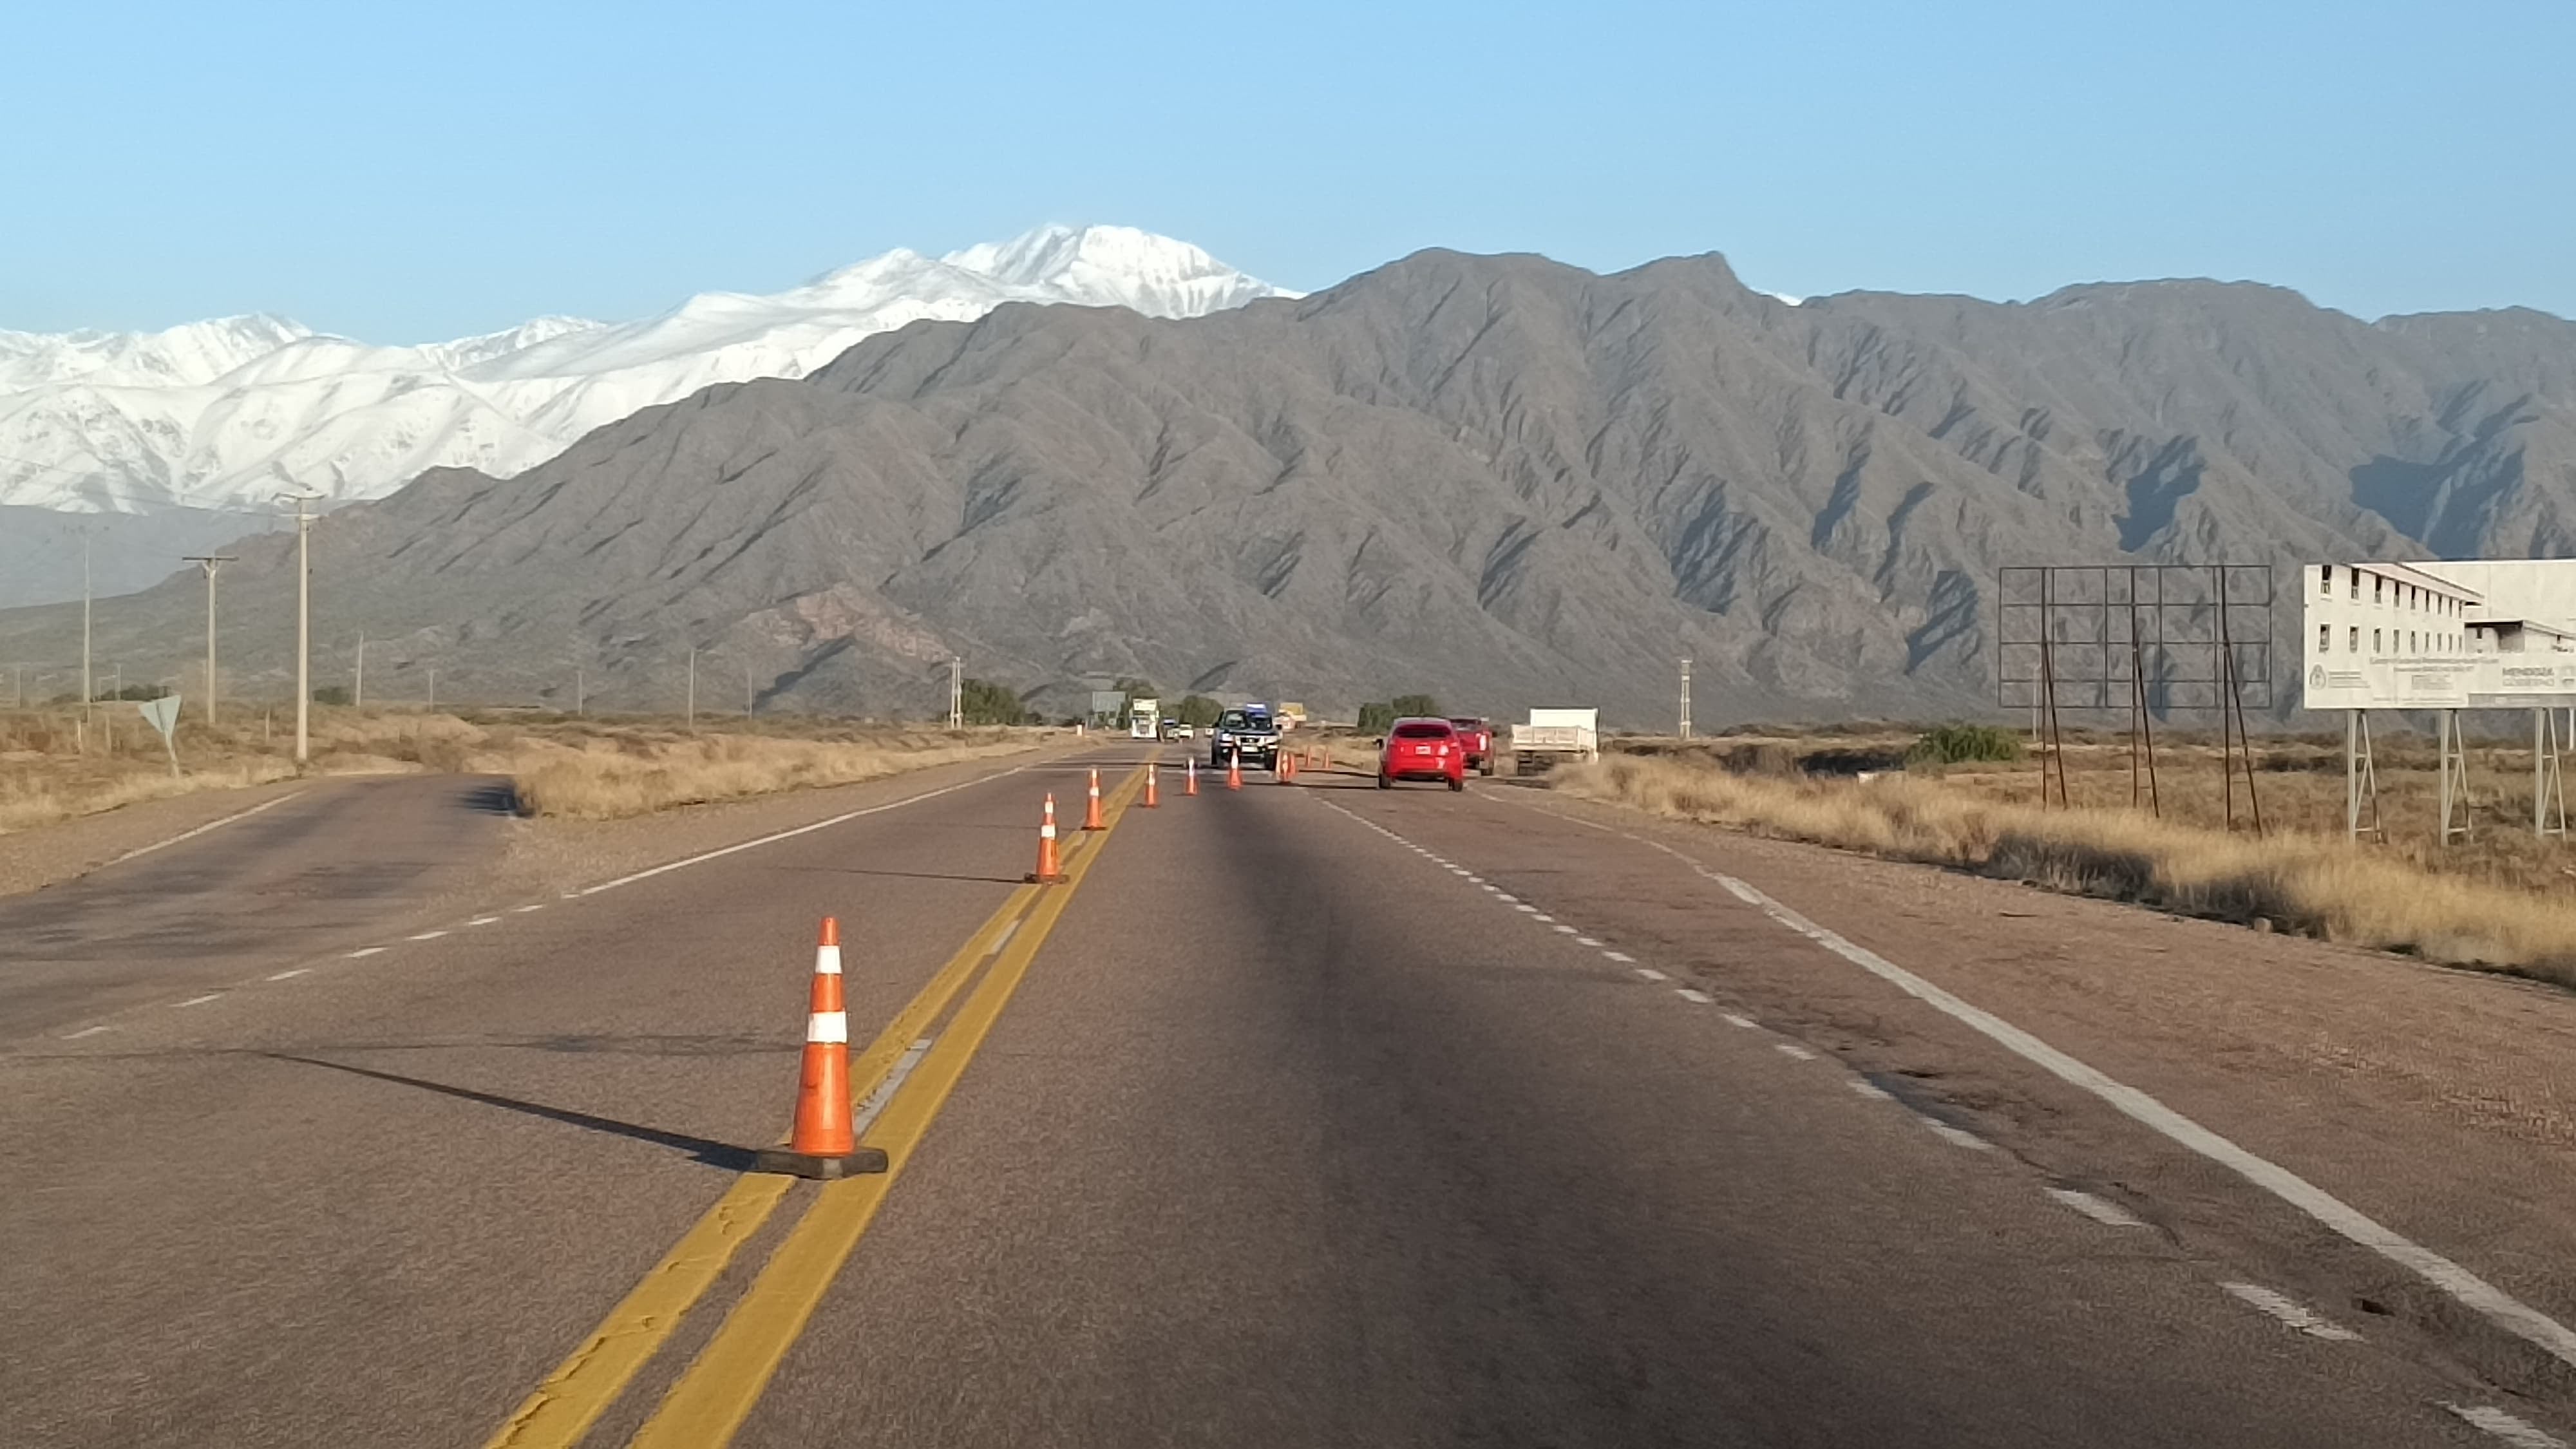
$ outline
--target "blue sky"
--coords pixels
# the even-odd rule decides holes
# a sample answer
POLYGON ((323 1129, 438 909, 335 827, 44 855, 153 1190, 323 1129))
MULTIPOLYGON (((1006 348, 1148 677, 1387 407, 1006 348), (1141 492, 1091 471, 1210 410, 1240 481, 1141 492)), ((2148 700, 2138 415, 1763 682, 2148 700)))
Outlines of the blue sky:
POLYGON ((2271 280, 2357 314, 2521 304, 2576 316, 2576 5, 2563 0, 2017 4, 1135 5, 718 4, 124 5, 93 2, 16 13, 0 126, 0 328, 144 327, 255 309, 385 343, 465 335, 552 311, 615 319, 652 313, 699 289, 773 290, 893 246, 939 251, 1051 221, 1127 223, 1185 238, 1274 282, 1311 289, 1421 247, 1534 251, 1603 271, 1670 254, 1722 250, 1752 285, 1799 295, 1865 287, 2026 298, 2072 281, 2194 275, 2271 280))

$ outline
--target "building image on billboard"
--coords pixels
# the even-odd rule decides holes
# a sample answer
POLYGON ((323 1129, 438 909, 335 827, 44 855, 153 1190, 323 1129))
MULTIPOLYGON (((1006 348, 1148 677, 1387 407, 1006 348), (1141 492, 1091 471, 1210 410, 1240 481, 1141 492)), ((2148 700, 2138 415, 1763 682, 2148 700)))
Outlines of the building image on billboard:
POLYGON ((2576 560, 2335 562, 2303 568, 2302 705, 2314 710, 2540 708, 2576 704, 2576 560))

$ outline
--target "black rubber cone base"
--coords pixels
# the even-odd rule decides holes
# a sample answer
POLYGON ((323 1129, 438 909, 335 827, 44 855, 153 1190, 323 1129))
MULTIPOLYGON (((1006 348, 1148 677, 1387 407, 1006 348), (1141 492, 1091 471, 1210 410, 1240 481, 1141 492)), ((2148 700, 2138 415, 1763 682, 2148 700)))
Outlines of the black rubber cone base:
POLYGON ((763 1173, 785 1174, 821 1180, 837 1180, 851 1176, 886 1173, 889 1167, 887 1155, 882 1149, 860 1146, 847 1156, 827 1157, 796 1153, 786 1148, 767 1148, 756 1151, 754 1170, 763 1173))

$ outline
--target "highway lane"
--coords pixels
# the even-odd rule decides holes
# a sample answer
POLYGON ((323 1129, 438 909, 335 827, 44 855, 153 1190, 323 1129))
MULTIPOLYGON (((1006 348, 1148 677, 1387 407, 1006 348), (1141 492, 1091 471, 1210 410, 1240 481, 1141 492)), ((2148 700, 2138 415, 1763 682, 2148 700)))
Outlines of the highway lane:
POLYGON ((1808 946, 1738 900, 1645 877, 1641 847, 1480 794, 1377 793, 1344 776, 1125 810, 1048 927, 1022 886, 1038 788, 1078 818, 1079 766, 1055 765, 342 965, 95 1041, 0 1050, 0 1240, 45 1248, 0 1257, 0 1322, 46 1324, 0 1353, 0 1441, 42 1443, 479 1443, 741 1180, 742 1152, 784 1127, 814 917, 841 914, 857 1041, 962 962, 981 973, 926 1036, 937 1064, 979 1002, 998 1009, 850 1257, 773 1362, 733 1351, 827 1196, 793 1188, 582 1443, 619 1443, 670 1416, 691 1363, 755 1366, 711 1391, 741 1400, 739 1443, 1239 1443, 2390 1444, 2490 1442, 2440 1406, 2484 1387, 2374 1322, 2359 1342, 2290 1331, 2222 1289, 2268 1261, 2214 1255, 2192 1236, 2101 1221, 2054 1195, 2080 1184, 1937 1122, 1943 1102, 1886 1097, 1795 1032, 1734 1023, 1701 968, 1730 961, 1835 993, 1808 946), (975 950, 997 920, 1030 945, 1014 995, 994 990, 1015 949, 975 950))
MULTIPOLYGON (((113 1034, 76 1042, 37 1037, 0 1047, 0 1241, 42 1248, 0 1255, 0 1324, 21 1325, 0 1357, 0 1442, 50 1444, 456 1444, 482 1439, 787 1123, 817 920, 839 915, 856 1021, 888 1019, 1032 864, 1040 791, 1078 802, 1082 777, 1061 764, 1007 761, 944 774, 986 782, 579 899, 457 908, 431 941, 386 934, 380 956, 304 958, 306 974, 198 1006, 129 1010, 113 1034)), ((937 785, 896 778, 857 793, 889 805, 937 785)))
MULTIPOLYGON (((1319 795, 1390 823, 1591 849, 1575 830, 1464 812, 1447 794, 1257 789, 1131 820, 899 1188, 743 1426, 737 1444, 2391 1444, 2471 1442, 2479 1436, 2439 1406, 2458 1386, 2398 1354, 2286 1330, 2223 1292, 2207 1268, 2156 1234, 2073 1212, 1998 1152, 1961 1145, 1796 1042, 1742 1026, 1582 940, 1320 804, 1319 795)), ((1737 908, 1716 928, 1778 935, 1737 908)))
POLYGON ((430 907, 465 886, 497 857, 510 811, 507 780, 469 775, 318 780, 292 796, 191 839, 176 841, 45 890, 0 898, 0 1038, 40 1033, 135 1004, 228 983, 252 960, 322 950, 430 907))

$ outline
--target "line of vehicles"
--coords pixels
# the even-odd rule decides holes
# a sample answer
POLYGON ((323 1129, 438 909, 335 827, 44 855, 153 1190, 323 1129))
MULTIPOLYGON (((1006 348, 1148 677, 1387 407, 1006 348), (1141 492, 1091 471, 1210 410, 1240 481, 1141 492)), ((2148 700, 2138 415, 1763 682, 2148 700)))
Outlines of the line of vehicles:
MULTIPOLYGON (((1495 775, 1502 752, 1492 723, 1479 716, 1422 716, 1395 719, 1378 743, 1377 786, 1386 790, 1401 782, 1443 783, 1452 791, 1464 791, 1466 774, 1495 775)), ((1227 707, 1206 731, 1208 766, 1214 771, 1233 761, 1252 768, 1278 769, 1286 730, 1302 720, 1302 710, 1288 717, 1262 703, 1227 707)), ((1590 709, 1532 709, 1529 724, 1511 726, 1510 745, 1515 770, 1560 756, 1598 758, 1597 711, 1590 709)), ((1185 722, 1160 717, 1158 701, 1142 699, 1133 702, 1129 735, 1138 739, 1194 740, 1199 732, 1185 722)))

